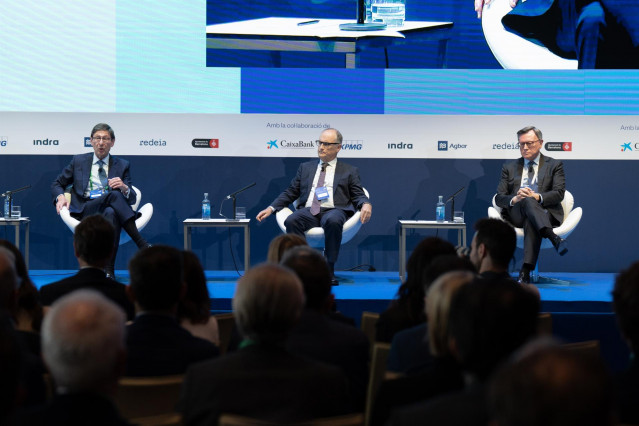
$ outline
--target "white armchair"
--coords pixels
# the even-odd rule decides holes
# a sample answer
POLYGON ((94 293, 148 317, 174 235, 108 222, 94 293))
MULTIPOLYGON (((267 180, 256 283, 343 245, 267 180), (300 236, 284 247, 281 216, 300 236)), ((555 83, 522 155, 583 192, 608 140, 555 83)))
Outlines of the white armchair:
MULTIPOLYGON (((356 211, 344 224, 341 244, 344 244, 351 240, 357 233, 361 227, 360 217, 361 213, 360 211, 356 211)), ((317 227, 309 229, 305 234, 307 242, 311 247, 318 248, 323 248, 325 243, 324 240, 324 230, 320 227, 317 227)), ((287 232, 284 223, 287 217, 292 214, 292 210, 290 208, 286 207, 276 213, 276 220, 282 232, 287 232)), ((363 188, 365 195, 369 197, 368 191, 364 188, 363 188)), ((297 200, 293 203, 296 208, 299 200, 297 200)))
MULTIPOLYGON (((136 227, 141 231, 147 224, 150 220, 153 214, 153 206, 150 202, 138 209, 142 198, 141 191, 136 187, 132 185, 132 189, 136 192, 137 196, 136 203, 132 205, 132 209, 140 214, 140 217, 136 219, 136 227)), ((75 228, 79 223, 79 220, 72 217, 67 207, 64 207, 60 212, 60 216, 63 221, 72 232, 74 232, 75 228)), ((120 237, 119 245, 124 244, 130 240, 130 238, 126 232, 122 231, 120 237)), ((67 192, 66 191, 65 196, 70 203, 71 194, 67 192)))
MULTIPOLYGON (((564 239, 568 237, 574 230, 578 224, 582 216, 582 207, 574 208, 574 200, 573 196, 569 191, 565 191, 564 198, 561 204, 564 211, 564 222, 558 227, 553 229, 554 233, 564 239)), ((501 214, 502 208, 497 206, 495 202, 495 196, 493 196, 492 202, 492 206, 488 208, 488 217, 503 220, 501 214)), ((523 228, 515 228, 517 239, 517 247, 523 248, 524 233, 523 228)), ((531 282, 539 282, 538 262, 531 274, 531 282)), ((541 245, 541 249, 549 248, 553 248, 552 244, 549 240, 544 238, 541 245)))
POLYGON ((490 4, 484 6, 482 13, 482 27, 486 41, 493 54, 502 67, 506 69, 577 69, 578 65, 577 60, 566 59, 556 55, 545 47, 539 45, 506 30, 502 23, 502 17, 512 10, 509 4, 509 0, 493 0, 490 4))

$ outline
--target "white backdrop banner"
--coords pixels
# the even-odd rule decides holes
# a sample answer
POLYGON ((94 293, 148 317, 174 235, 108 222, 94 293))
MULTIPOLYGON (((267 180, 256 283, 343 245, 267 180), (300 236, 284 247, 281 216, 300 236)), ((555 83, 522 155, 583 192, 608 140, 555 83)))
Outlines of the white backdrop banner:
POLYGON ((0 112, 0 155, 70 155, 91 151, 90 132, 95 123, 106 122, 114 128, 116 141, 112 152, 116 155, 266 157, 316 157, 315 142, 324 128, 333 127, 341 130, 344 139, 340 158, 436 158, 509 159, 519 156, 516 130, 531 124, 542 130, 544 135, 544 152, 558 159, 639 159, 639 116, 555 116, 533 115, 498 116, 460 115, 320 115, 268 114, 167 114, 145 113, 60 113, 0 112))

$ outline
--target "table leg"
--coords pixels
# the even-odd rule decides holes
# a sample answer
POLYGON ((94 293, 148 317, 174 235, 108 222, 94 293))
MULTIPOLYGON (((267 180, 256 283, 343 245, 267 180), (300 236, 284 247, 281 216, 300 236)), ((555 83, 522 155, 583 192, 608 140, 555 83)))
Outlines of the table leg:
POLYGON ((19 251, 20 247, 20 222, 18 221, 19 222, 14 222, 15 236, 15 244, 19 251))
POLYGON ((346 53, 345 58, 345 68, 348 69, 354 69, 359 67, 359 54, 357 53, 346 53))
POLYGON ((405 270, 406 243, 405 229, 400 223, 399 236, 399 273, 401 282, 405 281, 404 280, 405 270))
POLYGON ((190 228, 189 226, 185 224, 184 227, 184 250, 191 250, 191 239, 190 228))
POLYGON ((246 273, 250 267, 250 228, 248 225, 244 227, 244 258, 245 260, 244 265, 244 269, 245 267, 244 273, 246 273))
POLYGON ((29 240, 30 226, 30 222, 26 220, 25 227, 25 265, 28 272, 29 269, 29 240))

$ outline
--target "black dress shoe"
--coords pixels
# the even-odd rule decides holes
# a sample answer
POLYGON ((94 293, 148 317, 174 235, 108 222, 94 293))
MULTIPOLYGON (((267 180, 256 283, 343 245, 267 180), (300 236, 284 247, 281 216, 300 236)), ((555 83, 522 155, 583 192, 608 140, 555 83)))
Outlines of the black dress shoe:
POLYGON ((551 240, 552 243, 558 254, 561 256, 565 255, 568 251, 568 245, 566 240, 560 237, 555 235, 551 240))
POLYGON ((517 282, 521 284, 530 284, 530 271, 526 269, 522 269, 519 274, 517 282))

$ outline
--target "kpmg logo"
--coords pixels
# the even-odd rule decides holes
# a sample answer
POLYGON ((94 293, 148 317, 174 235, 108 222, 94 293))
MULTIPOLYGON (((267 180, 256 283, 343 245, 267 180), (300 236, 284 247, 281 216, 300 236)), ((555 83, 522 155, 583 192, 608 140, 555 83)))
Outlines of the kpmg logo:
POLYGON ((84 147, 92 147, 91 141, 91 137, 89 136, 85 137, 84 138, 84 147))
POLYGON ((572 142, 547 142, 545 145, 545 149, 548 151, 562 151, 566 152, 568 151, 572 151, 572 142))
POLYGON ((139 146, 150 147, 164 147, 168 144, 165 140, 159 139, 152 139, 150 140, 140 140, 139 145, 139 146))
POLYGON ((437 143, 437 147, 438 151, 445 151, 452 150, 465 149, 469 146, 465 144, 449 144, 448 141, 438 141, 437 143))
POLYGON ((33 140, 33 145, 42 146, 50 146, 55 145, 55 146, 59 145, 59 140, 46 138, 47 139, 37 139, 33 140))
POLYGON ((0 147, 3 147, 7 146, 8 141, 8 137, 4 136, 0 136, 0 147))
POLYGON ((267 141, 267 149, 279 148, 286 149, 315 149, 315 141, 305 141, 301 140, 295 141, 291 141, 284 139, 281 140, 280 139, 278 145, 278 140, 271 140, 267 141))
POLYGON ((392 150, 399 149, 404 150, 402 149, 407 149, 412 150, 413 148, 413 144, 409 143, 400 142, 398 143, 388 143, 387 145, 387 149, 392 150))
POLYGON ((358 151, 363 149, 363 140, 344 140, 341 148, 345 150, 358 150, 358 151))
POLYGON ((192 142, 192 146, 195 148, 219 148, 219 143, 220 145, 219 139, 206 139, 200 138, 202 139, 193 139, 192 142))

